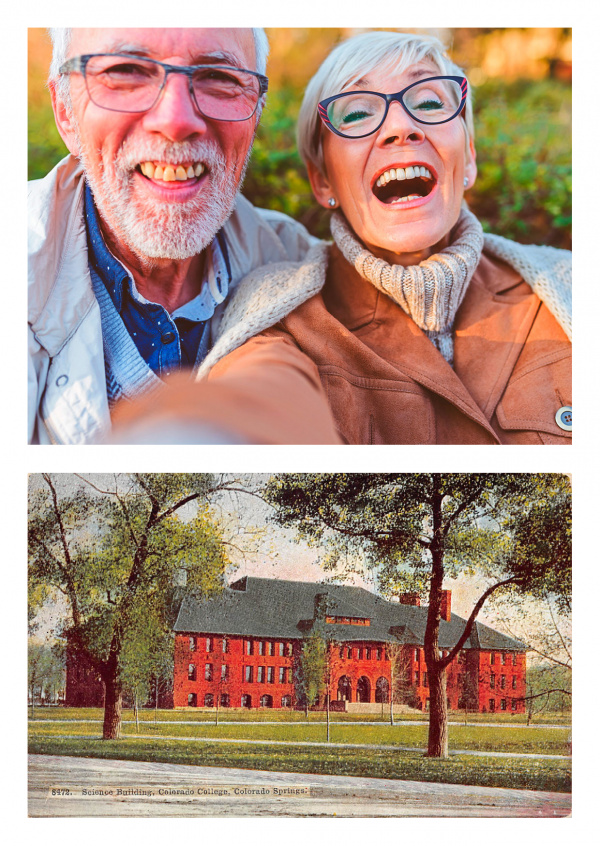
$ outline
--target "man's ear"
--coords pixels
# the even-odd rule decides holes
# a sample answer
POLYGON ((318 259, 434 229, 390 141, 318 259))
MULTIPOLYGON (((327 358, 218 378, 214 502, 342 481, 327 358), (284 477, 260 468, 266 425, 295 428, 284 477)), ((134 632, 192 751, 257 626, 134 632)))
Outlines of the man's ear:
POLYGON ((69 151, 75 156, 79 156, 79 148, 78 135, 75 128, 74 120, 61 97, 58 95, 56 80, 52 80, 48 83, 50 92, 55 121, 59 133, 69 151))
POLYGON ((326 174, 322 173, 314 163, 309 161, 307 164, 308 175, 313 193, 318 203, 322 206, 330 209, 329 200, 332 196, 337 200, 326 174))
POLYGON ((477 175, 476 153, 472 137, 471 139, 470 137, 465 152, 465 177, 468 181, 465 189, 471 188, 475 182, 477 175))

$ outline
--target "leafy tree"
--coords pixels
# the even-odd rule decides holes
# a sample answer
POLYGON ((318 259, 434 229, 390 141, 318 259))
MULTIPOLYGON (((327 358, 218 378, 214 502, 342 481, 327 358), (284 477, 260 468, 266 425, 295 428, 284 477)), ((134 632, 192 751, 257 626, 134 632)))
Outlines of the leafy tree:
POLYGON ((287 474, 272 477, 265 487, 264 496, 275 508, 275 519, 280 525, 296 529, 297 536, 316 546, 326 546, 325 566, 343 574, 350 568, 365 567, 375 571, 381 592, 390 595, 413 591, 429 595, 424 649, 430 687, 430 723, 427 755, 434 757, 448 756, 446 688, 446 669, 462 648, 485 601, 495 591, 501 589, 539 595, 551 591, 567 603, 570 592, 570 488, 567 478, 558 475, 425 473, 421 474, 287 474), (490 577, 492 583, 475 605, 454 648, 444 658, 438 649, 443 577, 456 577, 461 573, 472 574, 476 571, 490 577))
POLYGON ((65 664, 64 645, 58 642, 51 644, 30 637, 28 643, 28 690, 31 701, 32 717, 34 714, 36 694, 43 701, 56 701, 57 693, 64 689, 65 677, 65 664))
POLYGON ((172 621, 177 595, 184 581, 188 592, 204 595, 222 589, 227 557, 222 536, 209 511, 211 496, 236 487, 208 474, 150 474, 125 474, 104 487, 90 479, 81 481, 73 490, 74 477, 44 475, 31 481, 28 525, 30 598, 43 597, 53 590, 63 593, 69 606, 70 624, 67 633, 70 646, 88 659, 102 679, 105 688, 104 739, 120 737, 123 684, 128 683, 140 696, 153 666, 153 658, 172 621))
POLYGON ((305 706, 305 713, 308 718, 309 709, 321 696, 325 688, 327 656, 327 644, 321 632, 312 630, 303 640, 298 669, 298 689, 305 706))

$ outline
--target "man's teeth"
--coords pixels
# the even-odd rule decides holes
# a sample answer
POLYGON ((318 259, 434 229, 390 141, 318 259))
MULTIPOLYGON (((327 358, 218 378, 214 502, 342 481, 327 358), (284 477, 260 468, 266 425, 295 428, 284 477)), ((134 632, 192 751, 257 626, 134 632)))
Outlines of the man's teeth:
POLYGON ((156 165, 152 162, 148 161, 140 164, 141 172, 148 178, 167 182, 174 181, 185 181, 192 178, 201 176, 205 170, 205 166, 201 163, 191 164, 187 167, 182 165, 176 166, 167 165, 163 167, 162 165, 156 165))
POLYGON ((429 170, 423 166, 412 166, 405 168, 391 168, 380 175, 376 182, 376 186, 380 187, 386 184, 392 180, 399 180, 412 179, 418 177, 429 179, 433 178, 429 170))

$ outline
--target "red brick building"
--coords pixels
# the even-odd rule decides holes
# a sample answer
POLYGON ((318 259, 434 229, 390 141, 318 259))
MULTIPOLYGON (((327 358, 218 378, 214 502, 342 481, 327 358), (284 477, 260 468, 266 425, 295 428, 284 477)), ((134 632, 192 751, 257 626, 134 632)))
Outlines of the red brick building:
MULTIPOLYGON (((292 708, 302 705, 298 684, 302 640, 318 621, 330 644, 330 700, 343 708, 345 702, 389 702, 393 652, 395 669, 394 699, 424 710, 428 708, 428 681, 423 649, 427 609, 420 607, 419 597, 408 593, 398 602, 390 602, 363 589, 347 586, 245 577, 231 584, 219 598, 203 601, 187 598, 183 600, 175 626, 175 646, 173 707, 243 707, 292 708)), ((462 651, 447 669, 447 696, 450 709, 466 707, 483 712, 505 711, 523 714, 526 678, 526 645, 476 621, 462 651)), ((451 592, 445 590, 439 634, 439 648, 447 655, 464 631, 465 620, 451 613, 451 592)))

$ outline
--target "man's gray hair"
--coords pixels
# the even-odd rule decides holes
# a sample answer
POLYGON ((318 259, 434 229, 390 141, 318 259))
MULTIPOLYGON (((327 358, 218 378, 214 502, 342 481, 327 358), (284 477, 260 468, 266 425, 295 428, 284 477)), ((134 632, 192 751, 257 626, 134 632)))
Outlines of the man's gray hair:
MULTIPOLYGON (((327 97, 339 93, 376 69, 400 73, 419 61, 430 61, 441 75, 465 75, 463 70, 447 56, 444 46, 435 36, 384 31, 372 31, 357 35, 339 44, 326 58, 307 86, 299 115, 297 133, 298 149, 304 162, 312 162, 324 173, 322 146, 322 123, 317 111, 318 103, 327 97)), ((474 132, 471 90, 469 86, 466 104, 465 120, 467 132, 467 141, 474 138, 474 132)))
MULTIPOLYGON (((72 28, 50 28, 49 32, 53 47, 52 57, 49 74, 49 81, 55 81, 60 98, 68 105, 70 101, 69 92, 69 82, 68 77, 60 75, 59 70, 67 59, 69 47, 71 42, 72 28)), ((268 39, 265 30, 261 28, 253 28, 256 59, 256 69, 258 73, 265 74, 269 49, 268 39)))

